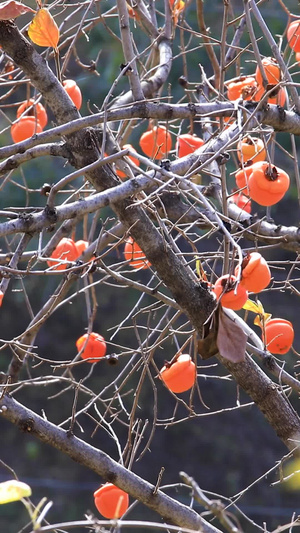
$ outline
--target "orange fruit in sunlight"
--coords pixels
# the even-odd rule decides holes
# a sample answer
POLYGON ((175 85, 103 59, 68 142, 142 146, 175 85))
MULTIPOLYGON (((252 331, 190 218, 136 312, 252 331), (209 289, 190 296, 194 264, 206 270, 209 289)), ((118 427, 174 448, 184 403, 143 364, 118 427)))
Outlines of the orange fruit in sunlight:
POLYGON ((204 144, 204 140, 194 135, 188 134, 183 134, 178 137, 176 145, 176 149, 178 153, 178 157, 180 158, 192 153, 197 149, 199 148, 204 144))
POLYGON ((50 257, 54 260, 58 260, 64 261, 64 263, 60 263, 56 261, 50 261, 52 260, 47 261, 48 266, 53 268, 51 270, 65 270, 67 267, 67 262, 71 262, 76 260, 78 256, 78 253, 73 239, 69 238, 62 238, 52 253, 50 257))
POLYGON ((262 206, 269 206, 274 205, 280 201, 288 190, 290 182, 289 175, 283 170, 268 163, 268 162, 263 161, 254 164, 252 167, 252 172, 249 178, 248 185, 249 197, 262 206))
MULTIPOLYGON (((252 252, 245 257, 242 264, 242 271, 241 284, 249 291, 256 293, 260 292, 268 286, 271 280, 271 275, 269 267, 267 261, 262 257, 260 253, 256 252, 252 252)), ((237 275, 238 267, 236 267, 235 271, 235 275, 237 275)))
POLYGON ((257 88, 257 83, 254 77, 248 76, 243 76, 238 79, 231 82, 227 83, 227 95, 228 99, 232 101, 241 98, 245 100, 251 100, 257 88))
POLYGON ((192 388, 194 384, 196 379, 197 371, 196 367, 189 354, 180 354, 178 358, 170 365, 166 364, 161 370, 159 376, 160 378, 171 391, 175 393, 181 393, 186 391, 192 388))
POLYGON ((300 19, 296 19, 289 24, 287 31, 287 38, 289 46, 296 52, 300 52, 300 19))
POLYGON ((270 319, 266 322, 264 331, 262 337, 268 351, 274 354, 283 354, 287 353, 290 349, 293 343, 294 339, 294 331, 293 326, 291 322, 287 320, 279 318, 270 319))
POLYGON ((164 126, 155 126, 142 134, 140 139, 139 144, 144 153, 149 157, 156 159, 161 159, 167 156, 172 147, 172 140, 171 135, 168 131, 164 126))
POLYGON ((24 116, 19 119, 19 121, 15 123, 11 126, 11 136, 14 143, 18 143, 30 138, 34 135, 42 132, 42 126, 36 118, 32 116, 24 116))
POLYGON ((238 159, 243 163, 247 162, 250 159, 253 163, 259 161, 264 161, 266 158, 266 152, 263 141, 256 137, 248 136, 239 141, 237 147, 237 151, 238 159))
MULTIPOLYGON (((262 63, 268 83, 271 85, 277 85, 281 78, 281 71, 277 62, 274 58, 268 57, 262 58, 262 63)), ((258 65, 255 73, 256 80, 259 86, 263 87, 263 81, 261 73, 258 65)))
MULTIPOLYGON (((283 108, 286 102, 287 98, 286 88, 281 87, 275 96, 272 96, 267 99, 267 103, 276 105, 280 105, 283 108)), ((263 87, 260 87, 254 95, 253 98, 254 101, 260 101, 264 95, 265 91, 263 87)))
POLYGON ((126 261, 129 261, 130 266, 136 269, 146 269, 151 266, 144 253, 139 246, 133 239, 134 238, 130 237, 126 241, 124 251, 124 256, 126 261))
POLYGON ((241 209, 250 214, 251 212, 251 201, 249 197, 245 195, 240 192, 236 192, 236 193, 231 196, 230 195, 230 200, 234 203, 241 209))
POLYGON ((80 355, 82 359, 88 359, 88 363, 93 363, 98 362, 98 360, 106 355, 106 343, 104 339, 100 334, 93 332, 89 334, 85 334, 80 337, 76 342, 76 346, 79 353, 83 348, 84 348, 82 353, 80 355))
POLYGON ((222 306, 230 309, 237 310, 241 309, 246 302, 248 298, 248 293, 244 286, 242 286, 240 282, 237 286, 237 279, 235 276, 224 275, 218 278, 214 286, 213 290, 218 300, 220 297, 220 302, 222 306))
POLYGON ((35 99, 31 98, 20 105, 17 110, 17 118, 18 118, 27 110, 25 109, 32 108, 23 116, 31 116, 36 117, 40 124, 43 129, 47 125, 48 119, 47 113, 44 107, 41 103, 35 103, 35 99))
POLYGON ((129 504, 129 497, 127 493, 114 485, 110 483, 106 483, 94 492, 94 499, 95 505, 97 509, 101 515, 108 519, 114 519, 119 518, 125 513, 128 508, 129 504))
POLYGON ((243 165, 241 169, 237 171, 236 175, 235 173, 235 178, 237 186, 239 189, 243 189, 248 186, 248 184, 249 178, 253 171, 253 166, 251 160, 250 160, 244 165, 243 165))
POLYGON ((82 96, 81 91, 77 84, 74 80, 68 79, 63 81, 63 86, 65 90, 68 94, 71 99, 78 110, 81 108, 82 102, 82 96))

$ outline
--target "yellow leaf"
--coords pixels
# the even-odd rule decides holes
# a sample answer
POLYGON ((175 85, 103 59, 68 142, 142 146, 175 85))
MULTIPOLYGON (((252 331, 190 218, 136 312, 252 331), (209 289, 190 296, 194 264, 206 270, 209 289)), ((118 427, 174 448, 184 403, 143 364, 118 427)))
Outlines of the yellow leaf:
POLYGON ((287 478, 282 486, 282 487, 292 491, 300 490, 300 458, 295 458, 287 464, 283 471, 284 477, 285 478, 287 478))
POLYGON ((255 313, 260 313, 260 306, 255 302, 248 299, 245 304, 244 303, 243 309, 254 312, 255 313))
POLYGON ((28 33, 31 40, 36 44, 40 46, 50 46, 56 49, 60 36, 58 27, 50 12, 46 9, 42 7, 37 13, 33 19, 28 29, 28 33))
POLYGON ((5 482, 0 483, 0 504, 3 504, 20 500, 25 497, 31 496, 31 490, 30 486, 25 483, 15 480, 10 480, 5 482))
POLYGON ((196 271, 198 276, 201 281, 207 281, 207 277, 205 272, 202 266, 200 259, 197 259, 197 256, 195 256, 196 260, 196 271))

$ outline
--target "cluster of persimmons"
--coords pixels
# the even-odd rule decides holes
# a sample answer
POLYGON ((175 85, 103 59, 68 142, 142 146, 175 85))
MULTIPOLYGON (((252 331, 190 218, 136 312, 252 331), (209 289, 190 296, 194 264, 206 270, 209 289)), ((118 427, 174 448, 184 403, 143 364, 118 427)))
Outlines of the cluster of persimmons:
MULTIPOLYGON (((289 188, 290 181, 288 173, 270 163, 264 141, 257 137, 248 135, 237 144, 237 154, 241 168, 234 174, 238 191, 229 198, 246 212, 251 213, 251 199, 261 206, 272 206, 281 200, 289 188)), ((256 294, 267 288, 271 280, 270 269, 265 259, 257 251, 247 255, 241 265, 236 267, 234 274, 224 275, 218 278, 214 285, 207 283, 208 287, 215 295, 219 303, 225 308, 236 310, 242 309, 248 300, 249 291, 256 294)), ((18 107, 16 120, 11 127, 11 135, 14 142, 20 142, 43 131, 48 121, 46 109, 39 101, 30 98, 18 107)), ((189 354, 179 352, 170 362, 166 362, 159 374, 161 380, 169 390, 176 394, 190 390, 194 386, 197 375, 197 369, 189 354)), ((262 339, 268 351, 274 354, 286 354, 291 347, 294 339, 294 331, 291 322, 280 318, 271 319, 270 315, 262 314, 258 322, 262 330, 262 339)), ((129 504, 128 494, 110 483, 106 483, 94 493, 95 504, 100 513, 107 518, 118 518, 124 514, 129 504)), ((151 159, 162 160, 172 149, 172 136, 164 125, 150 125, 147 131, 141 135, 139 144, 144 154, 151 159)), ((228 99, 233 101, 239 99, 258 101, 266 94, 261 71, 257 66, 255 74, 237 78, 226 83, 228 99)), ((64 272, 70 262, 76 261, 88 247, 88 242, 81 240, 76 242, 72 239, 63 238, 56 247, 48 261, 49 270, 64 272)), ((107 348, 103 336, 95 332, 88 332, 75 341, 79 356, 90 363, 95 363, 105 356, 107 348)), ((280 67, 273 58, 263 58, 262 64, 268 84, 269 97, 267 102, 285 106, 286 92, 279 84, 281 77, 280 67)), ((124 255, 126 262, 134 269, 149 269, 151 265, 138 245, 132 238, 128 237, 125 242, 124 255)), ((195 135, 187 133, 178 136, 176 144, 176 155, 180 158, 192 153, 203 145, 204 141, 195 135)), ((295 20, 288 26, 287 35, 289 45, 296 53, 296 61, 300 60, 300 20, 295 20)), ((75 81, 66 79, 62 85, 79 110, 82 103, 82 95, 75 81)), ((182 0, 170 0, 171 9, 178 14, 186 6, 182 0)), ((130 154, 126 159, 138 167, 141 161, 130 154)), ((119 169, 115 170, 121 179, 126 178, 126 174, 119 169)), ((122 148, 128 148, 131 154, 137 152, 129 143, 122 148)), ((130 16, 137 16, 136 12, 128 6, 130 16)), ((0 306, 4 295, 0 294, 0 306)))

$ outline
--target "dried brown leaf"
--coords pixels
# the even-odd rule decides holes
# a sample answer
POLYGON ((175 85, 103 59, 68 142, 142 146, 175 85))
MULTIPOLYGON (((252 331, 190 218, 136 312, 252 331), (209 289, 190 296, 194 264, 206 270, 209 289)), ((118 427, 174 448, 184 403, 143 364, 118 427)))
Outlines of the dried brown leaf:
POLYGON ((14 0, 8 0, 10 1, 3 2, 1 3, 0 8, 0 20, 9 20, 14 19, 21 15, 26 13, 27 12, 31 12, 35 13, 35 11, 31 8, 26 6, 21 3, 14 0))
POLYGON ((220 355, 224 358, 234 363, 238 363, 245 360, 245 356, 247 336, 239 325, 228 317, 221 309, 219 313, 217 340, 216 341, 220 355))

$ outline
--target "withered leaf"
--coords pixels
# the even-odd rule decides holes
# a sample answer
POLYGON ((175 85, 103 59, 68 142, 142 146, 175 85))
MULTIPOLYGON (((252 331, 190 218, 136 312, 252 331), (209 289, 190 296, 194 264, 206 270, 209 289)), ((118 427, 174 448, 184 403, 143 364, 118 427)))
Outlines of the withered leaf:
POLYGON ((245 356, 247 336, 238 324, 230 319, 224 312, 223 310, 220 310, 219 314, 217 338, 216 342, 220 355, 224 358, 234 363, 238 363, 245 360, 245 356))
POLYGON ((201 358, 201 359, 205 360, 217 354, 219 350, 217 346, 217 337, 218 321, 219 309, 218 307, 208 323, 204 327, 204 333, 203 338, 198 340, 198 352, 201 358))
POLYGON ((13 0, 9 0, 9 1, 2 2, 0 6, 0 20, 9 20, 14 19, 21 15, 26 13, 27 12, 31 12, 35 13, 35 12, 32 8, 28 7, 17 1, 13 0))

